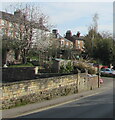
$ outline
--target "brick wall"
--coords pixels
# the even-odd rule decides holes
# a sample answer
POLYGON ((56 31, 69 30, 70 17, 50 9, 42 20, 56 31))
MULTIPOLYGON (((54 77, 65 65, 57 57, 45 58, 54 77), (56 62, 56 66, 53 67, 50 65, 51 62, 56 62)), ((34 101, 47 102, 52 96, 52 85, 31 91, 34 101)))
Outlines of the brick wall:
POLYGON ((72 94, 86 90, 90 90, 92 87, 92 89, 97 87, 97 85, 98 81, 97 76, 90 78, 85 75, 86 74, 82 75, 73 74, 75 75, 70 75, 62 76, 47 78, 38 79, 26 81, 15 82, 11 83, 6 83, 2 84, 0 88, 2 91, 2 98, 1 96, 2 104, 2 108, 4 109, 13 107, 17 105, 31 103, 36 102, 40 102, 46 100, 47 100, 58 97, 63 96, 70 94, 72 94))

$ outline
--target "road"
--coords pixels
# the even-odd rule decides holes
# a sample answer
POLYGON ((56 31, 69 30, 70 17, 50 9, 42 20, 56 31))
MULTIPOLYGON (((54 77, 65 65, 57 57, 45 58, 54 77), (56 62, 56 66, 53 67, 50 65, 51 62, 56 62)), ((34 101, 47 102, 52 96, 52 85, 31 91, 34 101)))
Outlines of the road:
POLYGON ((42 110, 44 111, 34 113, 19 117, 20 118, 113 118, 113 79, 109 78, 103 78, 104 80, 103 90, 98 93, 94 95, 90 96, 80 99, 78 99, 72 102, 65 104, 50 108, 51 109, 42 110))

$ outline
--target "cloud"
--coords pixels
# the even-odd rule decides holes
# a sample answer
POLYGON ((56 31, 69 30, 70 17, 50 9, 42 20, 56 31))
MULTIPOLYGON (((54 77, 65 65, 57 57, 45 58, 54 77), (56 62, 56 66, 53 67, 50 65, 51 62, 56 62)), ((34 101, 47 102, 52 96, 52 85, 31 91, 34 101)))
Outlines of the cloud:
POLYGON ((64 30, 68 28, 74 29, 73 26, 75 26, 75 28, 79 29, 84 32, 85 30, 86 32, 88 27, 92 22, 92 18, 95 13, 98 13, 99 15, 99 20, 98 22, 100 27, 98 28, 101 30, 105 30, 107 29, 111 31, 111 25, 107 25, 113 22, 112 19, 113 12, 112 3, 91 3, 93 2, 89 3, 86 2, 82 3, 56 3, 52 2, 54 3, 48 3, 42 4, 43 8, 45 8, 45 9, 51 18, 52 23, 57 24, 57 27, 61 28, 61 25, 63 30, 64 30))
POLYGON ((46 7, 45 5, 46 12, 48 13, 48 11, 50 15, 53 22, 60 24, 64 23, 65 21, 69 21, 73 19, 79 19, 85 16, 88 17, 86 16, 92 17, 96 12, 99 13, 100 18, 101 20, 103 16, 103 20, 104 18, 106 22, 106 19, 111 19, 110 16, 112 16, 112 5, 108 5, 103 3, 101 3, 101 5, 98 3, 93 4, 95 3, 48 3, 46 7), (107 17, 108 16, 110 17, 107 17))
MULTIPOLYGON (((99 26, 99 30, 107 30, 105 29, 112 31, 112 26, 111 28, 113 21, 113 4, 110 2, 105 2, 101 3, 96 1, 97 2, 81 2, 64 2, 64 0, 60 1, 62 2, 57 1, 59 2, 52 1, 54 2, 41 2, 41 4, 38 0, 36 5, 38 5, 39 3, 41 10, 42 8, 43 13, 44 13, 50 17, 50 23, 51 23, 58 26, 56 27, 59 28, 63 35, 67 29, 72 29, 73 32, 77 32, 75 31, 80 30, 83 34, 86 33, 87 33, 88 27, 92 22, 92 18, 95 12, 99 14, 99 22, 98 20, 99 26)), ((17 1, 19 2, 21 0, 17 1)), ((14 4, 16 3, 11 3, 14 4)), ((99 0, 101 1, 103 0, 99 0)))

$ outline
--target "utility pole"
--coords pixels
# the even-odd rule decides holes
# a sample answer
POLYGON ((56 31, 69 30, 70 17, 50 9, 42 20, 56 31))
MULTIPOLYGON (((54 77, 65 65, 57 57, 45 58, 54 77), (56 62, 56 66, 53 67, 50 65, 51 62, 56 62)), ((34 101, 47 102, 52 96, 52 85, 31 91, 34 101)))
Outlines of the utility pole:
MULTIPOLYGON (((98 24, 97 21, 99 18, 98 19, 98 14, 96 12, 95 15, 93 17, 93 26, 94 24, 92 31, 92 55, 93 57, 93 53, 94 41, 94 34, 97 33, 98 28, 98 24)), ((98 89, 100 86, 100 69, 99 66, 100 68, 99 62, 99 58, 98 60, 98 89)))
POLYGON ((93 57, 93 53, 94 41, 94 31, 92 31, 92 41, 91 39, 92 43, 92 55, 93 57))

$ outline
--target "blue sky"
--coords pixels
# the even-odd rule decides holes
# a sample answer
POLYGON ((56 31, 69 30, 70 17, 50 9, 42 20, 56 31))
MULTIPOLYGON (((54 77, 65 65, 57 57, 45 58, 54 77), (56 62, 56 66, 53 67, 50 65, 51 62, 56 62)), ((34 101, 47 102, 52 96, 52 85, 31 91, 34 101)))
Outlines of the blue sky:
MULTIPOLYGON (((113 2, 37 2, 36 5, 39 5, 41 10, 42 10, 44 14, 48 15, 50 17, 49 19, 50 23, 54 24, 56 26, 53 28, 57 28, 62 36, 65 34, 67 30, 71 30, 73 34, 76 34, 77 31, 80 31, 82 35, 83 35, 87 34, 88 30, 88 25, 89 27, 92 23, 92 18, 95 13, 98 13, 99 17, 98 24, 98 31, 100 32, 104 31, 108 31, 112 33, 113 31, 113 2)), ((0 10, 3 10, 8 7, 9 4, 15 5, 15 2, 7 3, 7 1, 4 5, 3 3, 1 7, 0 5, 0 10)), ((32 5, 35 2, 31 2, 32 5)))

